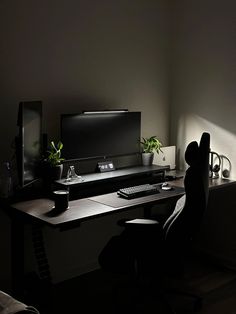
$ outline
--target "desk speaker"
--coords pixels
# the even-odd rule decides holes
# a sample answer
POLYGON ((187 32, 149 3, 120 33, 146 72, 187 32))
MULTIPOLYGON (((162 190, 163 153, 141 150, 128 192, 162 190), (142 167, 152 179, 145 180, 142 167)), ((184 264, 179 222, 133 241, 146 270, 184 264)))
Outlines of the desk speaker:
POLYGON ((54 200, 55 208, 58 211, 63 211, 69 208, 69 191, 65 190, 56 190, 58 191, 53 191, 54 200))

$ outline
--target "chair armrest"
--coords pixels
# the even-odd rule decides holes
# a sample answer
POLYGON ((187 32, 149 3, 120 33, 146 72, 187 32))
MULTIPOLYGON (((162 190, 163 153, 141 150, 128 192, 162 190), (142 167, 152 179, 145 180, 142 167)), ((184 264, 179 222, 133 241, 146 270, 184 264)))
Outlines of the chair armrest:
POLYGON ((145 233, 154 232, 152 231, 157 232, 159 233, 162 228, 162 224, 157 220, 152 219, 136 218, 134 219, 125 221, 124 224, 125 229, 130 230, 132 230, 136 232, 141 232, 143 235, 143 231, 145 233))
POLYGON ((143 226, 150 225, 154 226, 161 225, 161 223, 156 219, 150 219, 140 218, 130 219, 126 218, 126 219, 123 218, 118 221, 117 224, 122 227, 135 226, 143 226))
POLYGON ((129 224, 128 225, 132 224, 139 225, 158 225, 160 224, 159 221, 152 219, 136 218, 134 219, 125 221, 124 223, 125 225, 129 224))

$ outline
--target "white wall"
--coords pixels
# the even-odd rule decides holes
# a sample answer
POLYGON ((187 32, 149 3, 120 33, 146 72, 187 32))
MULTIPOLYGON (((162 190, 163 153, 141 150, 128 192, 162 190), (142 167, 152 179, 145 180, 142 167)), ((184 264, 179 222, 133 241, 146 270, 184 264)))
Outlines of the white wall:
MULTIPOLYGON (((0 162, 9 159, 13 153, 12 142, 17 132, 16 124, 18 103, 23 100, 43 100, 44 132, 48 133, 50 139, 59 139, 59 117, 61 113, 79 112, 82 110, 112 108, 127 108, 131 110, 142 111, 142 136, 148 136, 156 134, 164 145, 168 145, 169 139, 169 29, 170 25, 168 5, 165 0, 88 0, 66 0, 38 1, 24 0, 20 1, 2 0, 0 4, 0 28, 1 48, 0 61, 1 65, 0 78, 1 91, 0 96, 0 137, 1 147, 0 162)), ((96 221, 83 225, 81 229, 61 235, 58 231, 45 230, 45 237, 56 281, 69 277, 75 269, 85 270, 97 260, 94 254, 108 237, 98 236, 107 226, 105 221, 102 229, 96 221), (65 262, 61 261, 62 247, 66 249, 65 262), (71 259, 69 252, 74 252, 71 259), (85 260, 86 253, 89 259, 85 260), (97 242, 93 242, 96 237, 97 242)), ((9 251, 1 259, 0 282, 9 277, 9 251)), ((9 242, 9 231, 0 227, 1 237, 0 250, 6 247, 3 241, 9 242)), ((114 219, 108 223, 113 231, 117 232, 114 219)), ((1 220, 0 224, 9 224, 7 218, 1 220)))
POLYGON ((208 131, 211 135, 211 149, 221 154, 225 154, 232 161, 232 169, 231 178, 236 178, 236 91, 235 87, 236 75, 236 21, 235 17, 236 7, 236 2, 232 0, 219 1, 207 0, 193 1, 181 0, 176 2, 173 12, 173 38, 174 40, 172 58, 172 66, 171 135, 171 142, 177 144, 180 160, 180 166, 184 167, 183 160, 183 155, 186 145, 192 140, 198 140, 203 131, 208 131))

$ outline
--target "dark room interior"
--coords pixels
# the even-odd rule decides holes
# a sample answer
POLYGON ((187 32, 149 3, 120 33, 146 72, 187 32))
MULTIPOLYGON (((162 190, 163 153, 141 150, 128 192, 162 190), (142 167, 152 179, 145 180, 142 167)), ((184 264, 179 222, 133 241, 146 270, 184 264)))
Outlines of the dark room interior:
MULTIPOLYGON (((1 65, 0 84, 1 153, 0 158, 0 251, 0 293, 32 307, 13 311, 8 310, 7 314, 22 313, 59 314, 70 313, 171 313, 231 314, 236 312, 236 245, 235 240, 236 144, 235 110, 236 48, 236 2, 232 0, 99 0, 56 0, 36 2, 29 0, 0 0, 1 65), (161 262, 164 250, 163 230, 168 218, 179 211, 180 199, 189 195, 188 174, 194 169, 196 177, 190 181, 195 183, 198 196, 190 207, 192 220, 202 186, 197 184, 200 174, 201 134, 210 134, 210 143, 207 149, 207 180, 206 203, 198 205, 198 212, 204 207, 197 231, 191 238, 191 247, 161 262), (142 140, 155 136, 160 143, 162 150, 154 149, 154 162, 149 165, 144 164, 142 140), (104 265, 100 258, 101 254, 114 241, 118 248, 110 255, 120 271, 111 271, 111 263, 104 265), (172 270, 181 265, 186 271, 180 280, 164 276, 163 265, 172 270), (62 167, 59 178, 48 166, 49 159, 54 157, 48 150, 56 153, 62 167), (123 189, 142 185, 150 189, 141 195, 129 197, 123 189)), ((0 313, 4 313, 4 301, 0 295, 0 313)))

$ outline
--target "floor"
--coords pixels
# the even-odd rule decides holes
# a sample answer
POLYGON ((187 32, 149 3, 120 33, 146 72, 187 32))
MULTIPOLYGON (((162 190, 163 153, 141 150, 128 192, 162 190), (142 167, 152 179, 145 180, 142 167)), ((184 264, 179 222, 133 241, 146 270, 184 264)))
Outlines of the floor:
MULTIPOLYGON (((99 270, 58 284, 53 287, 50 293, 44 288, 38 294, 39 297, 35 304, 40 310, 40 314, 46 314, 91 313, 115 314, 120 313, 158 313, 163 314, 171 313, 168 304, 176 309, 176 313, 181 314, 189 313, 193 312, 192 303, 189 298, 179 297, 175 298, 168 296, 168 303, 163 301, 164 299, 160 297, 160 294, 156 288, 149 289, 149 284, 143 282, 139 288, 127 279, 119 276, 111 276, 99 270), (37 301, 41 302, 41 305, 37 305, 37 301), (48 298, 51 302, 47 302, 48 298)), ((236 279, 224 282, 219 274, 213 279, 209 280, 209 275, 207 286, 203 281, 202 285, 204 290, 206 286, 211 288, 210 292, 205 291, 205 295, 202 309, 197 313, 202 314, 236 314, 236 279)))

